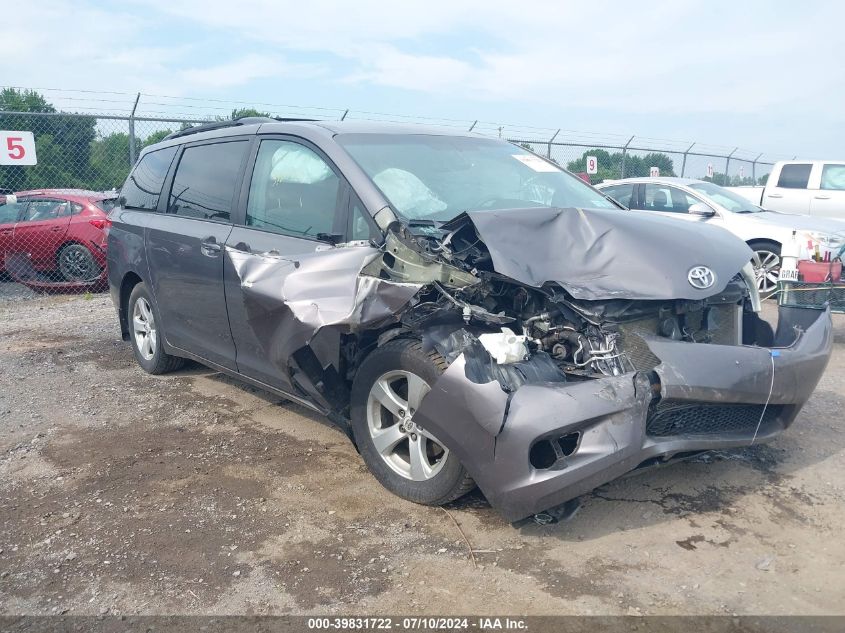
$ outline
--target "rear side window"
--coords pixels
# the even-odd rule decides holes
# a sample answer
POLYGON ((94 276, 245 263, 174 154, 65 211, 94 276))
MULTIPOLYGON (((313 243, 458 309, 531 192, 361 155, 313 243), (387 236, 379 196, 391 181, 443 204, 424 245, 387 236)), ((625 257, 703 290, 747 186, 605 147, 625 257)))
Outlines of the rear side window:
POLYGON ((845 190, 845 165, 829 164, 825 164, 823 168, 820 187, 824 190, 845 190))
POLYGON ((176 170, 168 202, 167 213, 196 218, 228 222, 239 185, 239 177, 248 146, 248 141, 234 141, 189 147, 184 150, 176 170))
POLYGON ((777 187, 785 188, 806 189, 808 184, 809 179, 812 166, 811 164, 790 164, 783 166, 777 183, 777 187))
POLYGON ((144 155, 129 176, 121 191, 121 203, 126 207, 141 209, 156 210, 165 178, 177 149, 176 146, 150 152, 144 155))
POLYGON ((72 210, 71 202, 53 199, 35 199, 30 202, 21 221, 26 222, 53 220, 69 216, 72 210))
POLYGON ((628 184, 626 185, 616 185, 602 188, 601 191, 614 199, 624 206, 632 209, 634 185, 632 184, 628 184))

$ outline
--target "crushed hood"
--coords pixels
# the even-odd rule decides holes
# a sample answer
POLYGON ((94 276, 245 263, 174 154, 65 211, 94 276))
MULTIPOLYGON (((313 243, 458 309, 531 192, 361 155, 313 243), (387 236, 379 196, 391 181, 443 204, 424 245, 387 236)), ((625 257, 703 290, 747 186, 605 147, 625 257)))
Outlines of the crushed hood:
POLYGON ((691 224, 631 211, 545 208, 526 208, 505 210, 471 211, 467 214, 490 253, 494 270, 519 282, 536 287, 552 282, 559 284, 576 299, 597 300, 618 298, 644 300, 703 299, 720 292, 752 257, 752 252, 744 242, 720 227, 691 224), (704 265, 715 273, 715 284, 701 291, 689 284, 688 273, 692 267, 704 265))

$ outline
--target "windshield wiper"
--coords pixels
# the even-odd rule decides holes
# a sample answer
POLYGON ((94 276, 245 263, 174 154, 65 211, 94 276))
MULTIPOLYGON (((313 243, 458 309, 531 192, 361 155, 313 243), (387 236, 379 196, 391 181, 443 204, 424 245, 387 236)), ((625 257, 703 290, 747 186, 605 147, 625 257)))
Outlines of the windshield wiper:
MULTIPOLYGON (((409 226, 429 226, 434 227, 439 226, 437 221, 429 219, 408 219, 405 223, 409 226)), ((442 224, 442 220, 440 223, 439 224, 442 224)))

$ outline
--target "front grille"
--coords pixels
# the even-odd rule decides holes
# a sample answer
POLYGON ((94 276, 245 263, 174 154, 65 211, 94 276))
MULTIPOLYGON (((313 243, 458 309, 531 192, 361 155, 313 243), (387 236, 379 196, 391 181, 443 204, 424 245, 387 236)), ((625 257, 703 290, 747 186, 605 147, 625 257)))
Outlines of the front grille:
POLYGON ((783 405, 770 405, 764 409, 764 405, 752 404, 680 403, 669 401, 661 401, 650 407, 646 426, 647 434, 656 437, 663 437, 681 435, 742 434, 753 432, 760 422, 762 428, 778 417, 783 409, 783 405))
MULTIPOLYGON (((686 313, 684 319, 684 328, 696 342, 724 345, 739 345, 741 337, 741 307, 734 304, 709 306, 710 330, 706 329, 705 310, 691 311, 686 313)), ((662 361, 652 353, 643 337, 648 336, 659 336, 659 321, 657 317, 643 319, 619 324, 619 349, 623 352, 638 371, 648 371, 658 366, 662 361)))
MULTIPOLYGON (((707 334, 708 342, 713 344, 728 345, 736 345, 740 344, 741 307, 734 304, 710 306, 709 311, 712 328, 707 334)), ((705 309, 687 313, 686 320, 687 329, 695 333, 696 340, 706 338, 701 334, 705 327, 704 319, 705 309)))
POLYGON ((661 363, 660 359, 651 352, 642 335, 648 335, 653 336, 657 335, 658 323, 658 318, 652 318, 621 324, 619 328, 619 347, 625 354, 631 362, 637 371, 647 371, 653 369, 661 363))

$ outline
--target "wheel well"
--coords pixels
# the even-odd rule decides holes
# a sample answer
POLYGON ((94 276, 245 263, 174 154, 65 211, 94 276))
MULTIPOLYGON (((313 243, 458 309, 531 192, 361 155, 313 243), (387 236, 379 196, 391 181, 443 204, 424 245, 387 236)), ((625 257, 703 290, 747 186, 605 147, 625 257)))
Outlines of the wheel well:
POLYGON ((346 378, 350 385, 361 363, 374 351, 388 342, 397 338, 420 338, 398 324, 394 324, 382 329, 361 332, 344 336, 341 357, 341 361, 344 365, 346 378))
POLYGON ((753 239, 747 241, 748 246, 753 250, 755 246, 769 246, 769 245, 777 247, 778 251, 782 248, 782 244, 774 240, 766 239, 753 239))
POLYGON ((128 313, 128 304, 129 298, 135 286, 143 280, 133 272, 129 272, 123 277, 120 288, 119 301, 119 319, 121 328, 121 332, 123 340, 129 340, 128 313))

